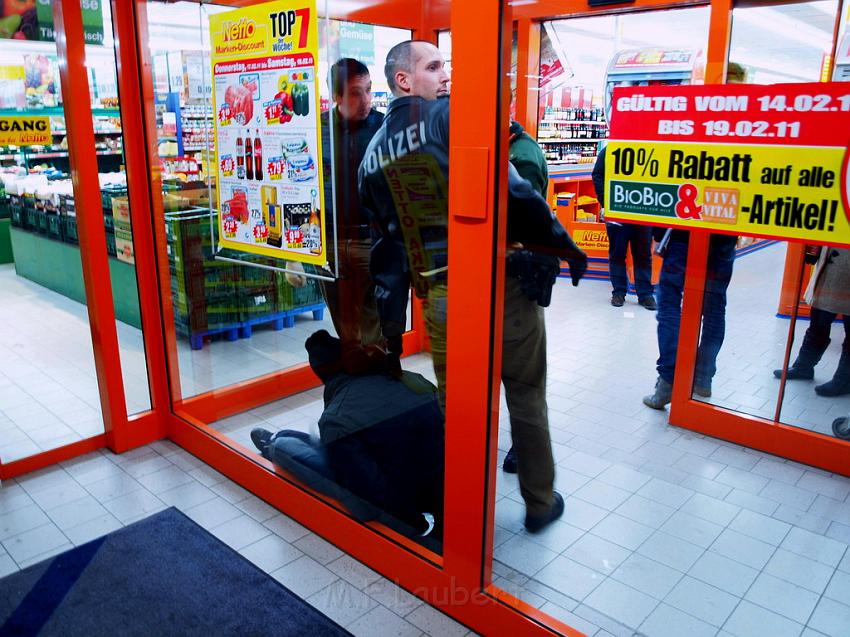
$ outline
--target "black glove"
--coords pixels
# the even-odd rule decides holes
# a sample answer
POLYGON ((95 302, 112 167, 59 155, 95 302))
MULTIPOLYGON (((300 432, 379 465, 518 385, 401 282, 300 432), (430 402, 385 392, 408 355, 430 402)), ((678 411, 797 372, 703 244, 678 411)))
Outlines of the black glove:
POLYGON ((588 267, 588 262, 587 257, 584 253, 580 258, 567 259, 570 269, 570 274, 573 287, 578 286, 579 282, 586 272, 588 267))
POLYGON ((399 335, 387 338, 386 341, 387 356, 386 360, 387 374, 393 378, 397 379, 401 379, 403 370, 401 366, 400 359, 403 352, 403 337, 400 333, 399 335))

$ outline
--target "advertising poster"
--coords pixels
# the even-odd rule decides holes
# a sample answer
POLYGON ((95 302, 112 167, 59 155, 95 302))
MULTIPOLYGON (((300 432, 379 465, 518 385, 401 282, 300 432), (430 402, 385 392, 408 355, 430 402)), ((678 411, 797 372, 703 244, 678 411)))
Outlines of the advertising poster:
POLYGON ((850 246, 850 175, 848 171, 848 145, 850 141, 850 85, 845 83, 648 87, 615 88, 611 132, 605 160, 606 219, 705 230, 722 233, 850 246))
POLYGON ((52 137, 49 117, 37 116, 14 116, 10 117, 0 117, 0 146, 12 145, 19 146, 44 145, 51 143, 52 137))
POLYGON ((216 132, 217 180, 221 245, 231 249, 288 260, 322 265, 327 263, 319 129, 319 94, 317 80, 317 59, 318 37, 315 2, 272 2, 210 16, 213 98, 216 132))

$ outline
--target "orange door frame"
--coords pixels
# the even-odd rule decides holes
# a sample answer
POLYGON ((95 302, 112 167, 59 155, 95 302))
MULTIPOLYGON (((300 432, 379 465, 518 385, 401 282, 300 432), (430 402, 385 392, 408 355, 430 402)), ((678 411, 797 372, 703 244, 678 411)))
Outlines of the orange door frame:
MULTIPOLYGON (((0 462, 0 479, 7 479, 42 468, 106 447, 117 453, 163 438, 170 406, 167 393, 162 392, 163 385, 156 377, 161 367, 162 349, 157 338, 160 314, 157 290, 150 287, 150 270, 144 260, 150 225, 141 212, 148 208, 137 199, 145 176, 133 175, 128 167, 132 222, 136 230, 135 245, 142 248, 137 270, 152 410, 128 416, 112 292, 102 208, 88 76, 85 65, 85 43, 80 4, 72 2, 53 2, 55 37, 64 105, 71 175, 77 214, 81 263, 98 389, 105 433, 11 462, 0 462)), ((133 88, 126 86, 125 67, 119 59, 118 75, 123 97, 121 111, 126 159, 140 151, 133 147, 133 136, 125 133, 134 128, 127 105, 133 88)))

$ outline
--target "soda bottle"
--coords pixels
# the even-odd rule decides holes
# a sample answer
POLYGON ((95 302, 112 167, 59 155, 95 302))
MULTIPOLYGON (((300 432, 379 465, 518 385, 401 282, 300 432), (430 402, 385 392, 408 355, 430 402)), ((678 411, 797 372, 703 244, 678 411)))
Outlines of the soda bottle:
POLYGON ((263 180, 263 170, 262 165, 263 161, 262 150, 262 142, 261 142, 259 129, 257 129, 255 138, 254 139, 253 156, 255 165, 254 168, 254 176, 256 180, 263 180))
POLYGON ((253 144, 250 135, 250 131, 249 131, 244 143, 245 147, 244 154, 245 158, 246 178, 250 180, 254 179, 253 144))

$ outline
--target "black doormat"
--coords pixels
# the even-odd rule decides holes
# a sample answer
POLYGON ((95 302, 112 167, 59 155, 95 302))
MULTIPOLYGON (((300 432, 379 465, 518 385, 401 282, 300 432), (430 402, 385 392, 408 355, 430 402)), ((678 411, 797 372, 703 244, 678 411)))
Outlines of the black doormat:
POLYGON ((0 580, 0 636, 34 635, 71 637, 128 636, 307 635, 311 637, 350 635, 350 634, 173 507, 0 580))

